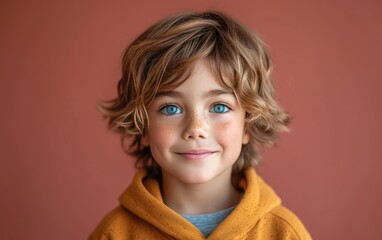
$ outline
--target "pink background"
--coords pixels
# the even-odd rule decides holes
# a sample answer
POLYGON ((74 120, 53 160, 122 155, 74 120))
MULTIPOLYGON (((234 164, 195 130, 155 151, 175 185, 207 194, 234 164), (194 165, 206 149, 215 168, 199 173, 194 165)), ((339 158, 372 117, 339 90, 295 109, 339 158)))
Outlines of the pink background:
POLYGON ((300 217, 315 239, 380 239, 382 232, 380 216, 382 196, 381 177, 382 138, 381 75, 382 33, 381 2, 376 0, 334 1, 251 1, 210 1, 206 0, 184 1, 169 0, 165 1, 50 1, 46 0, 24 1, 0 2, 0 129, 0 239, 85 239, 106 213, 116 205, 118 196, 130 182, 133 174, 132 159, 124 155, 117 136, 107 131, 106 124, 94 106, 99 99, 108 99, 115 95, 117 81, 120 75, 120 60, 122 52, 129 42, 151 24, 165 16, 185 10, 215 9, 228 13, 258 32, 270 46, 275 64, 275 79, 280 103, 293 115, 292 132, 282 135, 280 145, 264 154, 264 163, 258 170, 280 195, 286 205, 300 217))

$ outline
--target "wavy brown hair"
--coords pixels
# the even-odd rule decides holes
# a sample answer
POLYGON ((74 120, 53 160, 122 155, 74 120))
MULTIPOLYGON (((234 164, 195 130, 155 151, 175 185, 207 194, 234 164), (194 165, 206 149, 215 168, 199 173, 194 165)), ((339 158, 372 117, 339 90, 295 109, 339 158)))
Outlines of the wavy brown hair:
POLYGON ((157 23, 146 30, 128 46, 124 53, 122 61, 122 76, 118 83, 118 92, 116 98, 108 101, 103 101, 98 104, 99 109, 108 121, 108 127, 121 135, 122 145, 127 153, 137 157, 136 168, 146 168, 151 173, 160 171, 151 154, 149 147, 144 147, 141 143, 141 139, 147 128, 148 124, 147 108, 154 99, 157 93, 174 89, 183 83, 192 73, 195 63, 200 60, 207 60, 215 71, 223 87, 231 89, 246 112, 246 130, 250 136, 250 142, 242 147, 241 153, 234 165, 234 173, 240 173, 245 167, 258 165, 260 161, 258 147, 273 145, 278 138, 279 132, 288 129, 289 117, 287 113, 283 111, 274 99, 274 90, 271 79, 272 64, 269 54, 265 45, 258 36, 241 24, 221 12, 207 11, 209 12, 191 12, 169 17, 157 23), (127 138, 133 138, 130 145, 124 144, 127 138))

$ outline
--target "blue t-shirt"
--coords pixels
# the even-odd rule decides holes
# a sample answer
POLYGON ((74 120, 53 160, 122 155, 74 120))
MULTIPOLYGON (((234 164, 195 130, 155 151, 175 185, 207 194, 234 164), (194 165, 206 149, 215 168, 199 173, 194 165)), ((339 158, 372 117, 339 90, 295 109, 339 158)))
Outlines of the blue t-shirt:
POLYGON ((213 213, 208 214, 194 215, 188 215, 182 214, 181 216, 188 220, 190 222, 195 226, 202 232, 205 237, 208 237, 219 224, 233 211, 235 207, 234 207, 213 213))

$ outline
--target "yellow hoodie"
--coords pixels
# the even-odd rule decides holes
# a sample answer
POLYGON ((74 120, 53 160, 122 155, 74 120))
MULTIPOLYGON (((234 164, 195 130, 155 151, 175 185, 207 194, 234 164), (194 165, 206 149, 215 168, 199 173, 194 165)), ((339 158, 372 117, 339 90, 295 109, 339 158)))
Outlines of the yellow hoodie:
POLYGON ((137 172, 131 184, 121 196, 119 200, 121 205, 107 215, 88 239, 93 240, 139 240, 163 240, 167 239, 198 240, 206 239, 211 240, 224 240, 245 239, 258 240, 262 239, 271 240, 307 240, 311 239, 310 235, 297 217, 291 212, 281 205, 281 201, 271 188, 258 176, 253 168, 250 168, 245 171, 245 177, 240 182, 240 186, 244 192, 243 196, 240 202, 229 216, 218 225, 208 238, 205 238, 201 232, 193 225, 177 213, 165 205, 162 198, 158 181, 151 179, 144 180, 146 173, 142 170, 137 172))

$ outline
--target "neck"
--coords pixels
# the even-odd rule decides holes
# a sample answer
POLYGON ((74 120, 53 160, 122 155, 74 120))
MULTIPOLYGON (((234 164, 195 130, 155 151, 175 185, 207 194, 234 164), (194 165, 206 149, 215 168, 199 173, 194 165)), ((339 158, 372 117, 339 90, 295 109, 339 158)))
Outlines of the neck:
POLYGON ((190 215, 205 214, 220 211, 237 205, 240 200, 241 194, 231 183, 231 172, 225 173, 217 179, 214 179, 205 183, 193 184, 189 184, 177 181, 163 173, 163 179, 162 192, 164 203, 176 212, 180 214, 186 214, 190 215))

